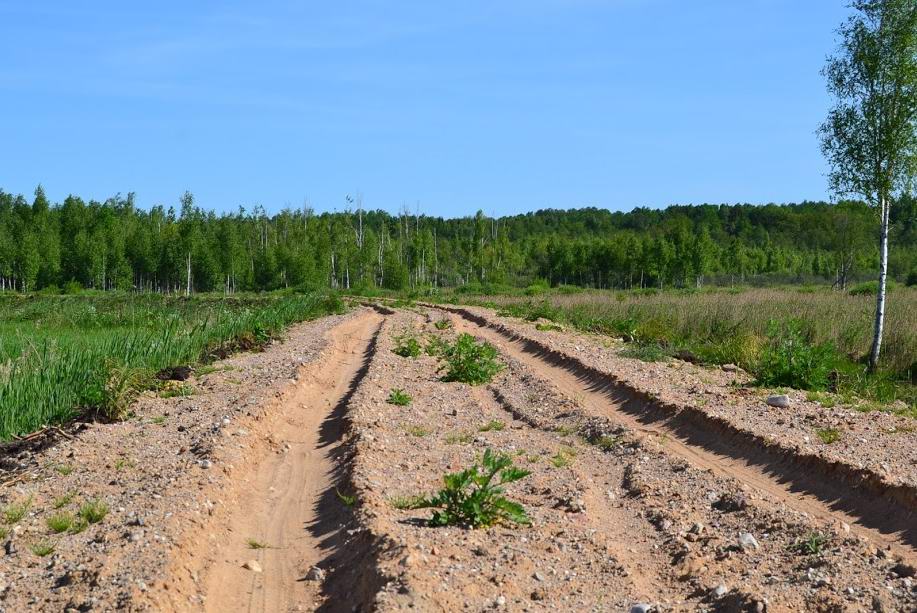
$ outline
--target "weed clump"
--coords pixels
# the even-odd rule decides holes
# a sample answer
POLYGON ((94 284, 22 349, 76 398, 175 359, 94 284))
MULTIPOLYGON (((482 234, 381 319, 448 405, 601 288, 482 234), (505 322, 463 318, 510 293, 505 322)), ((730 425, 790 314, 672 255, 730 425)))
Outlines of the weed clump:
POLYGON ((493 453, 489 448, 484 454, 480 466, 476 464, 461 472, 444 475, 444 488, 432 497, 420 497, 403 501, 403 508, 417 509, 430 508, 436 509, 430 520, 431 526, 446 526, 455 525, 473 528, 488 527, 497 524, 516 524, 527 525, 531 522, 523 506, 504 497, 505 485, 519 480, 529 475, 530 471, 516 467, 509 455, 493 453))
POLYGON ((776 387, 782 386, 808 390, 825 390, 829 385, 829 379, 837 360, 836 351, 831 343, 813 344, 803 335, 802 326, 797 322, 790 322, 780 326, 772 321, 768 334, 770 341, 763 351, 756 372, 758 383, 765 386, 776 387))
POLYGON ((407 331, 392 338, 395 344, 392 350, 395 354, 405 358, 417 358, 421 352, 421 347, 420 343, 414 335, 407 331))
POLYGON ((825 428, 816 430, 816 434, 823 443, 827 444, 831 444, 835 442, 840 439, 841 435, 840 430, 833 428, 825 428))
POLYGON ((503 365, 497 360, 497 349, 487 341, 477 342, 472 335, 463 332, 445 354, 446 368, 445 381, 466 383, 476 385, 489 382, 493 377, 503 369, 503 365))
POLYGON ((109 510, 107 504, 103 501, 101 499, 95 498, 84 503, 79 510, 79 517, 90 524, 101 522, 106 516, 109 510))
POLYGON ((388 396, 387 401, 390 404, 398 406, 406 406, 410 404, 413 398, 400 388, 393 388, 388 396))

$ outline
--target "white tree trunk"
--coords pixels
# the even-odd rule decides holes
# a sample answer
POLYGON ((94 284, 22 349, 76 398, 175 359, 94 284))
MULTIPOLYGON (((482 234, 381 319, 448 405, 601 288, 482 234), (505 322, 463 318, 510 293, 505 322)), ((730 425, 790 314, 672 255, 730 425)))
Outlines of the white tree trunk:
POLYGON ((870 371, 876 371, 880 354, 883 334, 887 283, 889 214, 890 204, 886 198, 881 198, 880 253, 880 267, 874 327, 874 336, 870 356, 869 365, 870 371))

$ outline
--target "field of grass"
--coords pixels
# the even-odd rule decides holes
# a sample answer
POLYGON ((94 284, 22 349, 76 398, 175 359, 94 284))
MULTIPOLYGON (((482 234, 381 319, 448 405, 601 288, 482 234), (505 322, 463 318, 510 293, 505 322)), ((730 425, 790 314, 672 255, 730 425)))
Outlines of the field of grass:
POLYGON ((321 295, 256 295, 228 298, 204 295, 189 298, 119 293, 89 293, 71 296, 0 294, 0 439, 5 440, 35 431, 46 425, 61 423, 92 410, 113 418, 121 415, 137 391, 152 384, 154 374, 166 367, 202 363, 240 348, 256 348, 292 323, 343 309, 338 298, 321 295))
POLYGON ((568 289, 546 291, 536 294, 480 295, 460 294, 443 296, 439 299, 496 307, 506 314, 532 320, 543 318, 585 331, 625 338, 635 344, 630 352, 653 359, 688 351, 703 362, 713 364, 736 363, 759 377, 765 383, 817 390, 829 389, 881 402, 902 400, 913 408, 917 403, 917 288, 897 287, 889 296, 880 373, 867 377, 863 365, 871 343, 874 296, 861 293, 843 293, 824 288, 791 287, 763 289, 716 289, 697 291, 595 291, 568 289))

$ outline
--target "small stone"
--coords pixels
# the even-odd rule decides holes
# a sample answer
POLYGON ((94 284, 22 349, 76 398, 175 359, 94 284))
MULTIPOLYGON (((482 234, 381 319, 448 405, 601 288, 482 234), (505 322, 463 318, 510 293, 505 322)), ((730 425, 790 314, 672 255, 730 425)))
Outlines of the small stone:
POLYGON ((325 571, 317 566, 312 566, 306 575, 306 579, 312 581, 323 582, 325 579, 325 571))
POLYGON ((507 601, 505 597, 501 595, 496 598, 495 603, 496 607, 501 607, 505 606, 507 601))
POLYGON ((259 562, 255 560, 250 560, 243 563, 243 568, 244 568, 253 572, 260 573, 264 572, 259 562))
POLYGON ((774 395, 770 396, 766 399, 766 403, 770 406, 780 408, 788 408, 790 405, 790 400, 788 396, 784 394, 774 395))
POLYGON ((722 365, 721 368, 724 372, 737 372, 740 368, 736 365, 731 363, 727 363, 722 365))
POLYGON ((642 603, 634 603, 630 608, 630 613, 650 613, 654 610, 654 606, 652 604, 642 603))
POLYGON ((754 549, 755 550, 759 549, 759 544, 755 537, 750 533, 744 533, 740 534, 738 541, 739 546, 744 550, 754 549))
POLYGON ((202 468, 207 469, 211 467, 212 467, 212 461, 208 459, 204 459, 199 462, 199 464, 202 468))
POLYGON ((719 598, 723 597, 728 591, 727 587, 721 583, 714 588, 712 592, 715 598, 719 598))

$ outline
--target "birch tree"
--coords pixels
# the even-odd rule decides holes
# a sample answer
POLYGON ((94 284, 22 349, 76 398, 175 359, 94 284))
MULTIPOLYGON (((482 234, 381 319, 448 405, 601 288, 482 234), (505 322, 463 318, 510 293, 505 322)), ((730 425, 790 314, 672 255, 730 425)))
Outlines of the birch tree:
POLYGON ((835 103, 821 129, 822 150, 830 166, 829 181, 832 191, 839 195, 859 195, 878 212, 879 219, 879 245, 880 261, 872 346, 869 361, 870 371, 877 369, 882 343, 887 289, 890 210, 895 200, 909 193, 917 164, 917 22, 917 0, 855 0, 851 5, 855 12, 838 30, 841 41, 837 54, 829 58, 823 72, 835 103))

